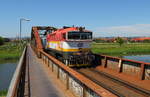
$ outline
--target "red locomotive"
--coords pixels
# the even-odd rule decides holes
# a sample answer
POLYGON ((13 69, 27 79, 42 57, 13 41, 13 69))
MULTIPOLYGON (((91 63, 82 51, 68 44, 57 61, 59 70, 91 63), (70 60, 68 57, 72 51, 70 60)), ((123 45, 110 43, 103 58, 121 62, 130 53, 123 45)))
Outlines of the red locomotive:
POLYGON ((84 66, 91 65, 91 63, 94 59, 94 56, 91 51, 90 45, 92 41, 92 32, 87 30, 86 31, 84 27, 64 27, 61 29, 50 30, 50 29, 45 31, 44 34, 41 34, 42 43, 45 50, 53 56, 55 57, 66 64, 66 65, 71 67, 76 66, 84 66))

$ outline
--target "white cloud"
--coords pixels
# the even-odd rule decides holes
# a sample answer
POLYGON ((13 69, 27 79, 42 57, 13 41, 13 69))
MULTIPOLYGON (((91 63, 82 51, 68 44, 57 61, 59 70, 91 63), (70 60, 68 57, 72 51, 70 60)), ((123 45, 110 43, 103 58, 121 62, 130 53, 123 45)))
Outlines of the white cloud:
POLYGON ((136 24, 134 25, 120 26, 105 27, 101 27, 96 29, 95 32, 95 36, 150 36, 150 24, 136 24))

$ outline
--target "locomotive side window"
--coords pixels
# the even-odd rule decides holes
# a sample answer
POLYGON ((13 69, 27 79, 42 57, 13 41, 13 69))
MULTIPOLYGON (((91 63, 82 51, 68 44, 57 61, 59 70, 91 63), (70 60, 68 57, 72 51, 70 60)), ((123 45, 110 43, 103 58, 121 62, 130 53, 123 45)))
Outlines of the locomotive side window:
POLYGON ((72 32, 68 32, 68 39, 74 39, 81 40, 92 39, 92 32, 79 32, 75 31, 77 32, 74 31, 72 32))

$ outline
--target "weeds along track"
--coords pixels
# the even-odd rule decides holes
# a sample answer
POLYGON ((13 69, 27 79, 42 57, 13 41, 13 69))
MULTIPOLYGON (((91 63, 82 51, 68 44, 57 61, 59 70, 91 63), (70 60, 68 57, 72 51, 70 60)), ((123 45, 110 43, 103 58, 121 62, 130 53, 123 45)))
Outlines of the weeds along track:
POLYGON ((101 86, 111 92, 115 94, 120 97, 150 97, 150 91, 142 89, 142 88, 136 86, 122 80, 111 76, 111 75, 108 74, 100 71, 94 68, 79 68, 81 69, 77 68, 79 69, 74 69, 78 72, 91 80, 97 84, 101 86))

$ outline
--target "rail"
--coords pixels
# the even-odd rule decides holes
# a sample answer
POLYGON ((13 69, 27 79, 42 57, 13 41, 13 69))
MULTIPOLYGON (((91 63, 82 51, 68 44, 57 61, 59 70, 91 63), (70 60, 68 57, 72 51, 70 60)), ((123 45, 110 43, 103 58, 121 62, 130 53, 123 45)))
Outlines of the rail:
POLYGON ((129 74, 133 73, 132 74, 137 76, 140 80, 147 80, 145 79, 149 80, 150 78, 150 63, 148 63, 140 61, 133 60, 122 58, 115 57, 104 55, 99 55, 101 59, 102 62, 101 62, 104 67, 104 68, 108 68, 106 67, 111 68, 117 70, 119 73, 124 72, 129 74))
POLYGON ((64 85, 65 83, 66 90, 70 90, 75 96, 76 94, 76 97, 100 97, 98 96, 105 97, 117 97, 116 95, 111 93, 107 90, 96 84, 92 81, 80 74, 74 70, 70 68, 64 64, 48 54, 41 50, 40 53, 40 55, 44 63, 48 65, 49 68, 51 68, 51 71, 55 73, 58 79, 62 81, 63 83, 64 85))
POLYGON ((24 86, 25 80, 25 65, 26 55, 26 51, 27 47, 25 47, 21 57, 17 66, 16 70, 15 71, 9 87, 8 92, 6 97, 23 97, 24 86))

